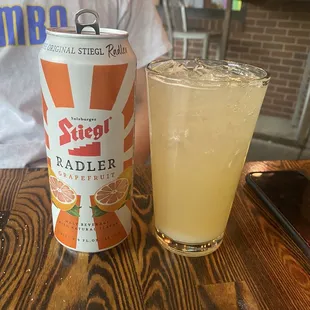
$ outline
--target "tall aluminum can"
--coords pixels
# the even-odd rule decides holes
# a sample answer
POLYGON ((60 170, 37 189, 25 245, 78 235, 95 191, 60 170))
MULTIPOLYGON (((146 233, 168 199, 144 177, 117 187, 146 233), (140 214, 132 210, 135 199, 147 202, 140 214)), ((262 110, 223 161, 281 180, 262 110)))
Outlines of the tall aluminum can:
POLYGON ((76 28, 55 28, 47 30, 47 37, 39 55, 39 64, 48 167, 51 196, 54 235, 61 244, 70 249, 83 252, 99 252, 114 247, 127 238, 131 229, 131 202, 133 174, 134 92, 136 66, 136 58, 128 41, 128 33, 124 31, 100 28, 98 13, 88 10, 82 10, 76 14, 76 28), (80 24, 79 16, 89 12, 95 16, 95 21, 91 24, 80 24))

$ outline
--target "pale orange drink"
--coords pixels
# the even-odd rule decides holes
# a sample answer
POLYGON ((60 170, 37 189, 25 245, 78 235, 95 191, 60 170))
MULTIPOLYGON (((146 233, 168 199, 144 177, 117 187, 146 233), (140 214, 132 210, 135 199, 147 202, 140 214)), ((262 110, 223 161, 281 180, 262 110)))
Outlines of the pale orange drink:
POLYGON ((262 69, 247 65, 223 61, 174 61, 170 60, 151 63, 148 68, 148 80, 152 173, 156 235, 162 245, 172 251, 189 256, 199 256, 211 253, 219 247, 222 241, 238 182, 269 80, 268 74, 262 69))

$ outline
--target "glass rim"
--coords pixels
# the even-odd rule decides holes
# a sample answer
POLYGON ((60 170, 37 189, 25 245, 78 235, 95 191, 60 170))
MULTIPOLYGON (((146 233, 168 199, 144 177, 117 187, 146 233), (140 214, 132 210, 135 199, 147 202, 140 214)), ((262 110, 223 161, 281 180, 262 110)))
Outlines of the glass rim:
MULTIPOLYGON (((256 79, 250 79, 247 81, 243 80, 237 81, 233 81, 234 83, 247 84, 258 82, 269 82, 270 78, 270 73, 266 70, 260 67, 245 63, 228 60, 197 59, 199 60, 203 62, 218 63, 224 63, 233 64, 239 66, 247 66, 257 70, 257 69, 263 72, 264 72, 264 76, 260 77, 256 79)), ((149 72, 157 76, 168 80, 181 82, 185 80, 189 80, 193 81, 193 79, 170 77, 164 74, 153 69, 152 66, 155 64, 167 62, 172 60, 181 63, 179 62, 191 61, 195 61, 196 59, 184 59, 178 58, 174 59, 168 58, 170 59, 163 59, 155 60, 149 63, 146 68, 147 72, 149 72)), ((225 83, 230 82, 232 81, 228 79, 224 79, 222 80, 202 80, 204 81, 202 82, 213 84, 213 83, 217 83, 217 84, 222 82, 225 83)))

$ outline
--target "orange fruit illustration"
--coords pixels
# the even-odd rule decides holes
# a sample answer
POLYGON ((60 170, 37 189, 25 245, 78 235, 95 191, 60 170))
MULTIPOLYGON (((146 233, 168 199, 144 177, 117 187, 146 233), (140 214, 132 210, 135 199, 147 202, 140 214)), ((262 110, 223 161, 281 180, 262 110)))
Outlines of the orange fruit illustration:
POLYGON ((103 211, 112 212, 122 207, 122 206, 126 200, 127 195, 130 184, 127 178, 119 178, 107 184, 102 187, 95 193, 94 198, 98 207, 103 211))
POLYGON ((49 178, 50 185, 52 197, 52 201, 55 205, 58 208, 64 211, 67 211, 73 208, 76 203, 77 199, 77 196, 73 189, 72 189, 66 184, 52 175, 49 178))

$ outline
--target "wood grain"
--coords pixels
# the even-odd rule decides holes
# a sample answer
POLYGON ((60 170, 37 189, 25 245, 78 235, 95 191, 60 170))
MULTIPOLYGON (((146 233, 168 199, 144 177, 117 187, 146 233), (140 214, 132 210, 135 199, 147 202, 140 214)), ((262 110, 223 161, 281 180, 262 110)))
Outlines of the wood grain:
POLYGON ((153 216, 151 172, 149 167, 137 167, 135 176, 132 235, 119 246, 111 250, 97 254, 83 254, 65 249, 53 238, 47 172, 43 169, 5 170, 0 171, 0 309, 129 309, 183 309, 272 309, 294 309, 303 310, 309 308, 310 300, 310 266, 309 261, 245 183, 245 175, 251 171, 294 169, 302 170, 310 173, 310 161, 290 162, 252 162, 245 166, 235 200, 223 244, 214 254, 201 258, 187 258, 175 255, 161 248, 153 234, 153 216))
POLYGON ((25 170, 20 169, 17 169, 13 170, 0 170, 0 181, 1 179, 0 195, 1 199, 0 204, 0 211, 9 211, 11 210, 13 206, 20 187, 22 183, 24 178, 25 170))
POLYGON ((240 309, 257 310, 259 309, 246 283, 244 282, 234 282, 232 283, 219 284, 200 286, 199 289, 199 293, 203 307, 203 308, 208 309, 226 309, 235 310, 240 309))

